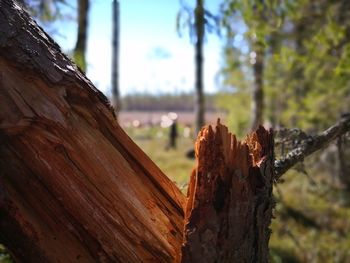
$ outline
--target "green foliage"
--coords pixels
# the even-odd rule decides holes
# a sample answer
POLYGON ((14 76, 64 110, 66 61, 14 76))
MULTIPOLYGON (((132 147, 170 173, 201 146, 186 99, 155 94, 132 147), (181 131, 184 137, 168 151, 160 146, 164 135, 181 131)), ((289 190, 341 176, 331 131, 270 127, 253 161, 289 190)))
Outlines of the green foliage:
POLYGON ((61 15, 59 7, 58 8, 59 3, 66 3, 63 1, 45 1, 47 0, 33 1, 27 0, 26 3, 29 9, 33 16, 38 18, 43 21, 53 21, 60 17, 61 15))
POLYGON ((51 24, 56 21, 68 18, 68 14, 62 10, 66 10, 70 9, 73 10, 72 6, 65 0, 21 0, 21 1, 33 17, 34 17, 45 25, 45 27, 50 27, 51 24))
POLYGON ((0 244, 0 263, 11 263, 13 262, 10 256, 4 246, 0 244))
MULTIPOLYGON (((347 37, 344 31, 349 30, 348 26, 344 27, 344 21, 335 21, 334 17, 340 16, 343 10, 340 10, 340 1, 328 2, 321 1, 313 4, 305 2, 300 2, 298 6, 299 13, 296 21, 294 16, 287 17, 287 22, 295 24, 296 29, 288 35, 289 39, 288 42, 297 43, 294 45, 285 46, 274 52, 278 54, 277 58, 267 60, 267 72, 273 72, 276 67, 274 63, 278 63, 279 69, 284 71, 282 75, 280 71, 275 74, 271 73, 270 78, 266 78, 268 83, 267 89, 285 90, 289 102, 280 111, 281 123, 288 126, 294 125, 304 129, 320 130, 328 126, 340 117, 341 112, 349 111, 349 74, 349 57, 345 55, 348 51, 348 44, 343 42, 347 37), (295 121, 293 121, 293 114, 295 121)), ((281 39, 280 42, 286 41, 281 39)))
POLYGON ((265 44, 266 52, 265 57, 264 88, 266 109, 264 118, 275 126, 295 126, 300 128, 314 131, 323 129, 339 118, 341 113, 350 111, 350 91, 349 87, 350 73, 350 21, 349 17, 350 7, 343 1, 306 1, 302 0, 291 1, 225 0, 222 6, 222 24, 226 29, 226 42, 224 55, 223 86, 232 87, 232 91, 238 96, 240 92, 249 93, 252 86, 252 66, 249 62, 253 51, 252 43, 258 40, 265 44), (244 37, 240 43, 236 43, 237 36, 244 37), (242 24, 245 29, 242 33, 242 24))
POLYGON ((238 92, 236 93, 221 93, 217 95, 217 103, 220 108, 225 110, 228 114, 227 119, 227 123, 225 123, 239 138, 243 138, 247 133, 249 128, 250 120, 249 112, 250 104, 251 98, 249 93, 238 92))
POLYGON ((74 53, 73 59, 75 63, 79 66, 82 71, 85 72, 87 67, 84 53, 82 51, 76 50, 74 53))
POLYGON ((208 10, 205 6, 204 0, 197 0, 196 7, 189 6, 185 0, 180 0, 181 8, 177 14, 176 19, 176 29, 179 35, 182 36, 184 31, 188 28, 189 36, 192 42, 196 41, 198 37, 203 38, 206 32, 211 33, 215 31, 219 35, 219 26, 218 28, 219 19, 208 10), (204 32, 198 32, 203 30, 201 29, 204 28, 204 32))

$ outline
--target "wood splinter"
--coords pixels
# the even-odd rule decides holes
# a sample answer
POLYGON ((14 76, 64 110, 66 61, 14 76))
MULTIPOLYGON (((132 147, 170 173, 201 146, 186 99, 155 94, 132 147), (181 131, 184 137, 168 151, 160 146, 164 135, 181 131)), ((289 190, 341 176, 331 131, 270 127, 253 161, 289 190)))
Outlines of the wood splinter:
POLYGON ((210 126, 205 127, 200 131, 195 146, 197 165, 192 174, 189 185, 187 197, 187 204, 185 213, 184 242, 182 248, 182 262, 268 262, 268 243, 270 235, 269 227, 271 220, 274 203, 272 198, 273 164, 274 157, 273 150, 273 132, 265 130, 261 125, 255 132, 250 134, 241 142, 237 140, 235 136, 228 132, 227 128, 218 121, 215 130, 210 126))

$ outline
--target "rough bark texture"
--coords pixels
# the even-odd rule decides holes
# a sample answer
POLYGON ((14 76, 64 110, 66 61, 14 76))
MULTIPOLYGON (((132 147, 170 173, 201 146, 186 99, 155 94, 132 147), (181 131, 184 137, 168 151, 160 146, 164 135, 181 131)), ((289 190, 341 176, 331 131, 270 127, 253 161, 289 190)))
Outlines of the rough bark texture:
POLYGON ((272 195, 273 167, 273 134, 260 127, 242 142, 237 141, 236 137, 227 131, 226 127, 218 123, 214 131, 211 126, 203 128, 197 138, 196 147, 197 166, 193 173, 189 184, 187 205, 185 213, 185 236, 182 251, 182 262, 268 262, 268 244, 270 233, 269 227, 272 215, 273 202, 272 195))
POLYGON ((299 162, 316 151, 321 149, 327 146, 331 142, 338 138, 350 130, 350 114, 344 114, 340 121, 339 121, 329 128, 321 133, 317 135, 313 136, 308 136, 300 142, 298 146, 286 154, 286 157, 280 159, 275 161, 274 165, 275 169, 275 179, 277 180, 287 171, 299 162))
POLYGON ((1 0, 0 5, 0 192, 0 242, 5 244, 19 262, 171 262, 177 260, 182 242, 184 197, 178 189, 131 140, 117 124, 113 112, 106 99, 62 52, 58 47, 13 0, 1 0))

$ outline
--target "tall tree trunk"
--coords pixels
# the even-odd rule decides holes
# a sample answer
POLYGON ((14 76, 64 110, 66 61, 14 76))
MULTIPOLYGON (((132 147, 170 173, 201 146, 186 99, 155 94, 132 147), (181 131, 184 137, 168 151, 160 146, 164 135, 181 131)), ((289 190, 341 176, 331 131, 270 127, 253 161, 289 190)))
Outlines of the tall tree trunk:
POLYGON ((204 10, 204 5, 203 0, 197 0, 196 4, 195 13, 195 28, 196 32, 195 55, 195 103, 194 107, 195 117, 195 134, 197 134, 205 123, 205 103, 203 81, 203 47, 205 27, 204 10))
MULTIPOLYGON (((296 105, 297 105, 296 114, 293 115, 291 119, 291 123, 293 127, 298 127, 302 113, 305 109, 304 100, 303 101, 306 91, 306 86, 304 74, 304 64, 297 60, 295 65, 293 77, 297 81, 294 90, 294 97, 296 105)), ((309 36, 305 36, 305 31, 307 24, 307 20, 301 19, 296 22, 294 30, 295 38, 295 48, 298 55, 300 57, 304 56, 306 51, 304 44, 304 38, 309 36)))
POLYGON ((88 20, 89 4, 89 0, 79 0, 78 3, 78 31, 76 45, 74 49, 74 58, 75 62, 79 65, 81 69, 85 72, 87 67, 86 62, 87 37, 88 31, 88 20))
POLYGON ((0 149, 0 240, 20 262, 172 262, 178 260, 182 241, 184 197, 178 189, 135 144, 118 125, 107 100, 60 50, 59 48, 13 0, 1 0, 0 5, 0 149))
POLYGON ((265 57, 264 48, 264 44, 258 41, 253 44, 253 49, 255 53, 255 58, 251 58, 253 63, 254 81, 253 90, 252 113, 252 121, 251 130, 255 130, 258 126, 263 124, 264 101, 263 81, 264 67, 264 55, 265 57))
POLYGON ((120 26, 119 22, 120 20, 120 16, 119 1, 117 0, 113 0, 112 6, 113 14, 113 32, 112 51, 113 49, 112 56, 112 104, 114 108, 116 116, 117 118, 121 108, 121 106, 119 90, 119 30, 120 26))

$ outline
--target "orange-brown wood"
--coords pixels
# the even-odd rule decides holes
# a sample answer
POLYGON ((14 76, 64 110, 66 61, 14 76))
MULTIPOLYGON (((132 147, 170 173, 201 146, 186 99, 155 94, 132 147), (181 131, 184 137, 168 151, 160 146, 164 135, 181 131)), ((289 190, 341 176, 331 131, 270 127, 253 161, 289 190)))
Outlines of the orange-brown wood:
POLYGON ((121 129, 107 100, 60 50, 57 46, 28 16, 14 1, 6 0, 0 2, 0 22, 1 26, 0 43, 0 205, 1 222, 0 227, 0 242, 4 243, 18 261, 30 262, 178 262, 182 242, 184 197, 178 189, 121 129))
POLYGON ((273 141, 272 132, 260 127, 254 132, 247 136, 245 140, 240 142, 219 121, 215 128, 209 126, 202 129, 198 136, 195 147, 197 162, 197 166, 192 174, 189 186, 185 217, 184 240, 181 262, 268 262, 268 243, 270 232, 269 227, 271 219, 273 203, 272 196, 273 164, 273 141))

